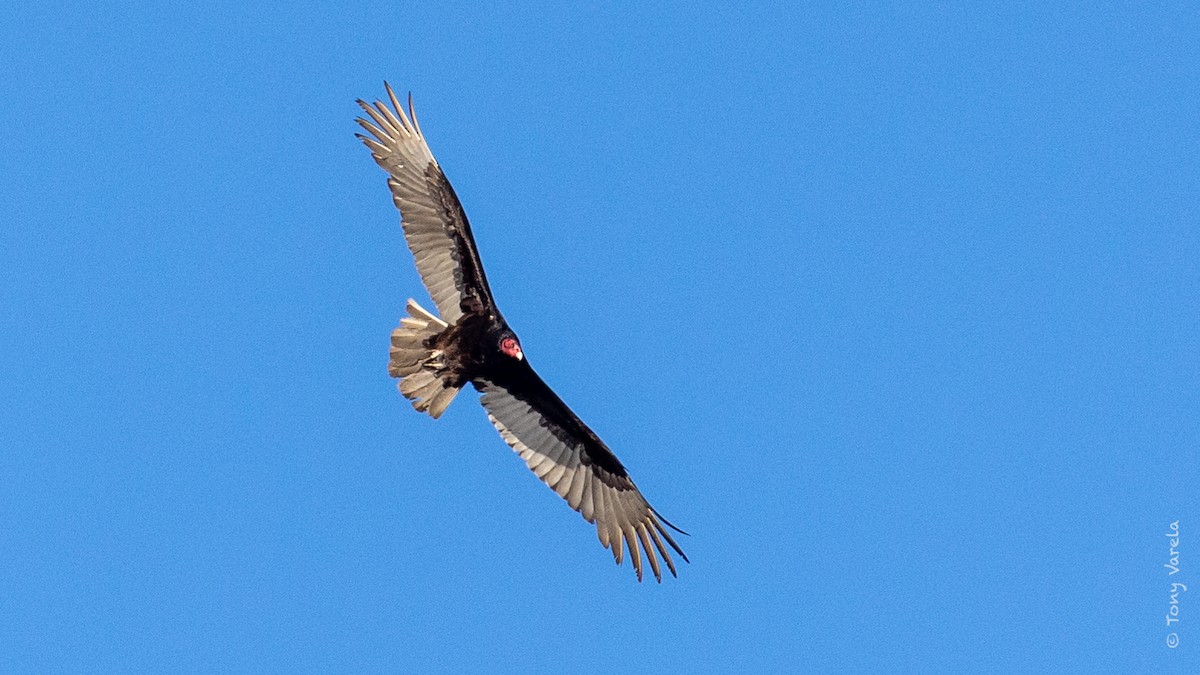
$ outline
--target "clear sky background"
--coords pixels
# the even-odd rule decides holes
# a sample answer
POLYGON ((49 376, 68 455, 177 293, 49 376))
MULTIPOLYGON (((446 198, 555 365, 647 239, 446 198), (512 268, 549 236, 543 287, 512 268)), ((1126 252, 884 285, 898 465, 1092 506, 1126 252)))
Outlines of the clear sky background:
POLYGON ((774 5, 523 4, 481 10, 478 3, 7 3, 0 10, 0 407, 0 671, 178 671, 849 671, 1200 672, 1200 15, 1192 2, 1126 3, 1120 9, 1044 2, 774 5), (589 525, 536 480, 494 432, 470 392, 436 422, 411 410, 386 374, 388 339, 410 295, 426 303, 381 171, 354 137, 355 98, 382 96, 384 78, 414 93, 425 134, 469 212, 495 295, 540 373, 621 457, 655 507, 690 533, 679 579, 638 584, 630 567, 616 568, 589 525), (1180 520, 1182 572, 1168 576, 1171 522, 1180 520), (1186 583, 1179 625, 1166 626, 1172 580, 1186 583))

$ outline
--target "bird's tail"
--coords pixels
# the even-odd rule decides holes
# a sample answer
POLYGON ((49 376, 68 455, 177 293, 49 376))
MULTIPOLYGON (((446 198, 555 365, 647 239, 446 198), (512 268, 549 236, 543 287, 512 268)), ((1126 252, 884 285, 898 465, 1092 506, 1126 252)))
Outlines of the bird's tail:
POLYGON ((410 299, 407 304, 409 316, 402 319, 400 326, 392 333, 388 374, 401 380, 398 385, 400 392, 410 401, 417 411, 426 412, 436 419, 444 412, 461 388, 461 383, 455 384, 453 370, 447 367, 442 349, 435 348, 435 338, 449 325, 410 299))

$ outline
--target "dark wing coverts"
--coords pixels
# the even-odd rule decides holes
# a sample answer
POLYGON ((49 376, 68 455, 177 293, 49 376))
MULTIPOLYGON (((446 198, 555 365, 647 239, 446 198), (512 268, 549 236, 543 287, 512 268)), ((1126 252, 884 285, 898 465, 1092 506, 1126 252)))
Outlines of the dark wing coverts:
POLYGON ((483 394, 481 402, 502 438, 524 459, 529 468, 589 522, 595 523, 601 544, 611 550, 618 565, 624 560, 623 543, 628 547, 639 581, 643 575, 641 552, 645 554, 657 579, 662 580, 656 549, 674 576, 677 570, 663 540, 687 562, 687 557, 662 525, 675 528, 654 510, 636 487, 619 461, 596 435, 563 402, 526 363, 519 382, 498 383, 485 379, 475 381, 475 385, 483 394))
POLYGON ((419 128, 410 98, 408 116, 399 104, 391 87, 387 85, 387 92, 396 112, 380 101, 370 106, 360 99, 358 103, 375 123, 360 118, 356 121, 373 137, 356 134, 370 149, 376 162, 389 174, 389 183, 396 207, 400 210, 405 237, 415 259, 418 271, 442 319, 453 325, 465 312, 494 311, 494 305, 466 215, 454 191, 430 151, 419 128))

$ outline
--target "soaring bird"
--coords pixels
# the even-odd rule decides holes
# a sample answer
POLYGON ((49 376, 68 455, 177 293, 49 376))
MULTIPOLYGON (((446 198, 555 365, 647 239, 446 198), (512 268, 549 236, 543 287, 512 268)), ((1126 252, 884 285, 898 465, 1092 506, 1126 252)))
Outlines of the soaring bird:
POLYGON ((518 339, 494 302, 464 209, 426 143, 409 97, 407 115, 389 84, 384 83, 390 103, 356 101, 370 119, 355 119, 368 134, 356 134, 389 176, 388 181, 417 270, 436 307, 436 315, 409 299, 406 316, 391 337, 389 375, 399 379, 398 388, 417 410, 438 418, 468 382, 481 394, 480 401, 497 432, 537 476, 596 528, 599 539, 621 566, 626 546, 639 582, 643 577, 643 553, 659 583, 662 578, 659 555, 673 576, 677 573, 670 549, 687 562, 687 557, 664 526, 683 533, 652 508, 624 467, 603 441, 559 398, 532 368, 518 339))

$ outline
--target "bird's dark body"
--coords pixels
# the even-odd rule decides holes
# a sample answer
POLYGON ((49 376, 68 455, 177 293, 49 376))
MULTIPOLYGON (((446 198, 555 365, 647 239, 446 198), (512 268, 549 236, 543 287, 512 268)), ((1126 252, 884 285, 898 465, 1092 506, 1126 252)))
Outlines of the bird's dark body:
POLYGON ((468 382, 493 368, 492 362, 497 360, 492 352, 504 329, 503 325, 481 313, 469 313, 463 315, 460 320, 425 341, 428 348, 442 351, 448 373, 454 387, 461 387, 468 382), (493 349, 486 349, 484 345, 490 345, 493 349))
POLYGON ((519 393, 518 397, 532 404, 550 418, 573 438, 583 439, 589 450, 584 457, 585 463, 593 463, 618 476, 627 476, 624 466, 591 429, 580 423, 579 419, 533 370, 527 359, 515 360, 500 353, 496 347, 505 335, 515 335, 500 316, 480 312, 464 314, 457 323, 430 339, 429 348, 442 350, 447 369, 455 374, 446 380, 454 386, 460 387, 471 381, 478 391, 484 382, 519 393))

